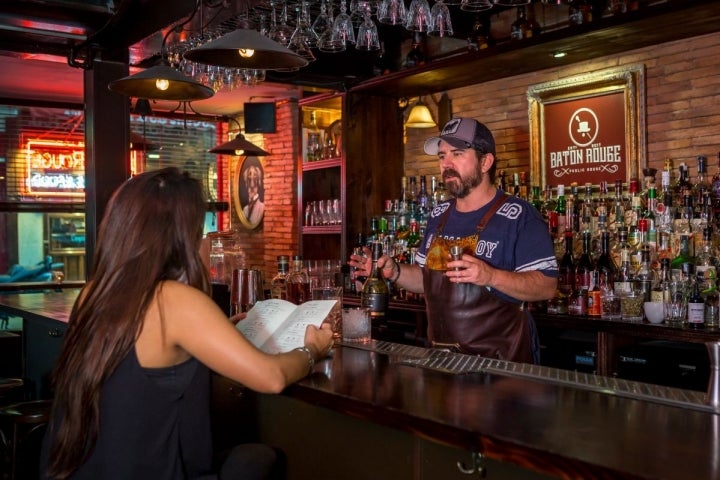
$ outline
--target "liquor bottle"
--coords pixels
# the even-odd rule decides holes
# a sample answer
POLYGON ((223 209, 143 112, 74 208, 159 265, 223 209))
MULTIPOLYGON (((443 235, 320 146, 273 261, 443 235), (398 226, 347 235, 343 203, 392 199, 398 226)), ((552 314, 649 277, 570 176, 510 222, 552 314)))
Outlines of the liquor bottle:
POLYGON ((718 152, 718 165, 712 179, 712 188, 714 204, 716 213, 720 204, 720 152, 718 152))
POLYGON ((308 274, 303 268, 303 263, 302 256, 297 255, 293 257, 292 264, 292 270, 288 276, 287 281, 287 300, 298 305, 303 303, 311 299, 310 292, 310 280, 308 274))
MULTIPOLYGON (((359 275, 357 267, 353 267, 353 271, 351 273, 352 286, 351 287, 354 293, 359 293, 367 277, 362 275, 359 275)), ((361 232, 357 234, 355 245, 353 247, 353 255, 364 256, 364 248, 366 244, 364 234, 361 232)))
POLYGON ((431 176, 431 188, 429 193, 428 206, 429 211, 433 209, 436 205, 437 194, 436 196, 438 186, 437 177, 435 176, 431 176))
POLYGON ((673 188, 673 195, 675 199, 682 199, 685 194, 691 194, 692 188, 689 179, 689 170, 684 162, 679 165, 678 169, 679 173, 678 178, 673 188))
POLYGON ((584 192, 584 200, 583 198, 580 214, 580 231, 592 231, 593 227, 593 217, 596 210, 593 205, 592 200, 592 184, 586 182, 584 192))
POLYGON ((614 198, 613 205, 609 220, 609 226, 612 231, 617 231, 618 228, 625 225, 625 207, 622 195, 622 180, 615 180, 614 187, 614 198))
POLYGON ((626 234, 627 230, 623 229, 620 233, 621 234, 619 266, 616 279, 614 283, 614 290, 616 294, 625 294, 631 292, 633 289, 633 281, 634 271, 632 270, 630 254, 631 249, 626 240, 626 234), (624 235, 626 241, 622 241, 624 235))
POLYGON ((705 302, 700 292, 700 282, 694 270, 694 265, 689 268, 691 285, 690 292, 687 302, 687 323, 690 328, 700 329, 704 327, 705 314, 704 310, 705 306, 705 302))
POLYGON ((519 191, 517 196, 527 201, 530 201, 528 187, 528 182, 526 177, 526 173, 527 172, 523 171, 519 173, 519 191))
POLYGON ((277 274, 271 279, 271 298, 287 300, 287 280, 289 268, 289 257, 286 255, 279 255, 277 258, 277 274))
POLYGON ((479 16, 476 15, 472 26, 472 30, 468 38, 468 49, 471 51, 481 50, 486 49, 495 45, 495 40, 492 36, 490 26, 490 17, 487 16, 481 20, 479 16))
POLYGON ((510 40, 521 40, 532 37, 532 31, 531 26, 527 19, 525 7, 520 5, 516 10, 516 20, 511 24, 510 35, 510 40))
POLYGON ((417 206, 417 197, 418 193, 417 188, 417 181, 415 176, 410 176, 408 180, 409 184, 406 192, 408 213, 412 213, 416 212, 417 206))
POLYGON ((670 264, 671 274, 672 277, 677 279, 682 277, 683 264, 694 264, 693 258, 690 252, 690 236, 686 234, 682 234, 680 237, 680 241, 679 250, 676 256, 672 259, 670 264))
POLYGON ((408 181, 406 176, 401 176, 401 190, 399 206, 399 212, 402 216, 407 213, 409 200, 408 195, 408 181))
POLYGON ((600 277, 600 273, 597 269, 592 272, 592 288, 588 291, 587 310, 587 316, 600 317, 602 312, 602 295, 604 286, 601 284, 600 277))
POLYGON ((545 222, 549 224, 550 216, 550 212, 554 212, 556 207, 556 203, 552 197, 552 185, 546 184, 544 191, 543 202, 542 202, 540 211, 543 218, 545 222))
POLYGON ((565 216, 566 212, 566 202, 564 185, 560 184, 557 187, 557 197, 555 207, 555 211, 557 215, 558 221, 558 231, 561 233, 567 231, 565 230, 571 227, 567 225, 565 216))
POLYGON ((704 204, 704 200, 705 194, 711 190, 710 184, 707 180, 707 157, 703 155, 699 155, 697 158, 697 176, 694 183, 692 185, 692 192, 695 206, 704 204))
POLYGON ((382 245, 378 242, 372 243, 372 269, 370 274, 363 285, 361 292, 361 306, 370 308, 371 319, 384 319, 387 311, 389 299, 389 289, 385 279, 383 278, 380 270, 377 265, 378 260, 382 254, 382 245))
POLYGON ((565 251, 561 258, 558 268, 559 272, 558 283, 558 290, 565 295, 570 295, 574 289, 575 283, 575 265, 573 251, 573 234, 570 230, 564 233, 565 243, 565 251))
POLYGON ((679 210, 679 216, 675 223, 675 233, 685 234, 689 235, 692 234, 693 229, 694 209, 691 194, 687 193, 682 196, 682 205, 679 210))
POLYGON ((420 178, 420 188, 417 194, 417 203, 421 219, 425 219, 427 215, 429 202, 429 195, 427 189, 426 180, 426 176, 422 175, 420 178))
POLYGON ((590 246, 591 236, 590 232, 584 232, 582 235, 582 252, 575 266, 575 289, 588 291, 591 289, 592 271, 594 270, 594 266, 590 256, 590 246))
POLYGON ((645 301, 651 301, 651 295, 652 289, 657 285, 657 277, 651 267, 649 246, 646 245, 642 247, 641 254, 641 261, 640 266, 635 277, 635 290, 639 292, 643 297, 645 301))
POLYGON ((665 258, 660 261, 659 275, 657 276, 657 280, 654 286, 651 291, 650 296, 651 301, 656 302, 664 302, 663 297, 664 285, 666 282, 670 282, 670 259, 665 258))
POLYGON ((628 242, 628 231, 627 227, 623 226, 618 229, 617 236, 617 240, 611 249, 611 256, 614 263, 618 266, 620 266, 622 261, 621 256, 622 258, 623 251, 627 251, 628 260, 631 260, 630 257, 632 249, 628 242))
POLYGON ((531 198, 530 202, 537 211, 540 212, 542 211, 542 201, 540 197, 540 185, 533 185, 531 188, 531 198))
POLYGON ((435 205, 437 205, 449 199, 450 195, 448 191, 445 186, 444 182, 438 182, 437 187, 433 195, 434 199, 433 201, 435 205))
POLYGON ((717 328, 719 323, 720 313, 720 296, 717 287, 717 278, 712 274, 706 277, 706 282, 703 291, 700 293, 703 295, 705 303, 705 315, 704 319, 705 327, 710 328, 717 328))
POLYGON ((601 233, 601 251, 595 263, 595 269, 599 275, 599 282, 603 285, 607 286, 608 289, 612 290, 614 286, 615 280, 617 273, 617 267, 610 254, 610 236, 609 232, 605 231, 601 233))
POLYGON ((712 227, 705 227, 702 234, 702 240, 700 244, 698 253, 695 259, 696 272, 697 276, 703 280, 703 282, 710 278, 717 278, 717 264, 718 262, 713 250, 712 239, 713 231, 712 227))

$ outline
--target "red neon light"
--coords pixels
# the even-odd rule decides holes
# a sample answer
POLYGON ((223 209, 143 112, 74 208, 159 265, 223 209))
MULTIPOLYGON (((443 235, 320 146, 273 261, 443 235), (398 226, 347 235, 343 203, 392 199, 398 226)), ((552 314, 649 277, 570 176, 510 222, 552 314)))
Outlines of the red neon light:
POLYGON ((24 180, 25 194, 33 196, 72 196, 79 197, 84 196, 85 182, 85 151, 83 142, 73 142, 62 140, 36 139, 28 139, 24 148, 26 163, 26 176, 24 180))

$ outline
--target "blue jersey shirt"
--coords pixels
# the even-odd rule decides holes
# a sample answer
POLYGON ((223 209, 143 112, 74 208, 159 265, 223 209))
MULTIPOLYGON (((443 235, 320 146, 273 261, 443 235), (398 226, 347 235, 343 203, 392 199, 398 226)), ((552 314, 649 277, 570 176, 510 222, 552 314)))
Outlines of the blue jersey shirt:
MULTIPOLYGON (((558 278, 558 267, 551 238, 548 233, 547 227, 540 214, 531 204, 517 197, 509 196, 487 223, 475 246, 474 255, 495 268, 515 272, 532 271, 537 270, 550 277, 558 278)), ((425 236, 415 257, 415 262, 424 269, 428 250, 438 231, 441 216, 450 208, 449 216, 443 228, 442 237, 448 240, 455 240, 470 236, 476 233, 478 223, 494 202, 492 201, 479 209, 471 212, 458 212, 455 206, 455 201, 451 200, 437 205, 429 214, 425 236)), ((492 292, 501 298, 517 304, 521 301, 497 291, 492 292)), ((498 189, 495 198, 503 193, 498 189)))

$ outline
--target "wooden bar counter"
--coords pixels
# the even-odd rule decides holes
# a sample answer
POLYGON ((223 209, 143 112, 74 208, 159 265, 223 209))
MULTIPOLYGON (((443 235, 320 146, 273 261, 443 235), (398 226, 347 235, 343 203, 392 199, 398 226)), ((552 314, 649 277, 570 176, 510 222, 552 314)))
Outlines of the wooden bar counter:
MULTIPOLYGON (((378 340, 368 347, 337 345, 331 357, 318 363, 313 374, 279 395, 257 395, 224 378, 216 377, 214 384, 214 420, 234 439, 261 440, 280 447, 287 453, 288 478, 416 479, 480 478, 476 467, 486 470, 488 478, 571 478, 720 479, 720 414, 703 403, 703 393, 668 388, 658 398, 643 397, 647 384, 631 383, 624 395, 610 388, 591 388, 559 382, 553 377, 578 373, 504 362, 505 374, 495 367, 452 374, 417 360, 432 359, 437 352, 378 340), (661 397, 667 393, 688 395, 688 404, 668 402, 661 397), (533 377, 533 368, 543 369, 544 376, 533 377), (531 375, 517 375, 521 369, 531 369, 531 375)), ((63 328, 77 291, 0 295, 0 310, 22 316, 29 325, 39 321, 43 328, 63 328)), ((590 375, 590 379, 616 380, 590 375)), ((468 356, 474 362, 487 360, 468 356)))

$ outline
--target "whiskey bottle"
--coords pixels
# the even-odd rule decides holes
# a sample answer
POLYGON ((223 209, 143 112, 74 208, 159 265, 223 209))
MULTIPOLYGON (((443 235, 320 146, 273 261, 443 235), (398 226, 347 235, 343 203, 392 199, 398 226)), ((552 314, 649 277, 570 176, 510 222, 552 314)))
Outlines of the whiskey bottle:
POLYGON ((525 6, 518 6, 516 13, 516 20, 511 24, 510 35, 510 39, 516 41, 532 37, 532 32, 530 24, 527 20, 525 6))
POLYGON ((372 245, 372 269, 370 274, 363 285, 361 292, 361 306, 369 308, 371 319, 384 319, 387 311, 389 299, 389 289, 385 279, 383 278, 380 270, 377 265, 379 259, 382 254, 382 246, 380 242, 374 242, 372 245))
POLYGON ((292 271, 289 275, 287 281, 287 300, 298 305, 303 303, 311 299, 310 286, 310 282, 308 274, 303 268, 303 263, 302 256, 297 255, 293 257, 293 262, 292 271))
POLYGON ((287 281, 289 266, 289 257, 286 255, 279 255, 277 258, 277 274, 271 279, 271 298, 276 299, 282 299, 287 300, 287 281))

